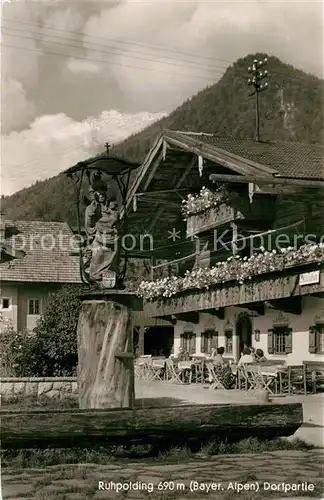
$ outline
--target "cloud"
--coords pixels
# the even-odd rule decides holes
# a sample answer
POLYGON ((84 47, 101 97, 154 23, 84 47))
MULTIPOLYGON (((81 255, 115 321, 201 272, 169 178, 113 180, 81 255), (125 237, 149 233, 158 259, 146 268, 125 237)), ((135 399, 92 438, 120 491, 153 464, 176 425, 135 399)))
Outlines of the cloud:
POLYGON ((307 2, 285 0, 286 2, 254 0, 247 1, 174 2, 170 10, 170 3, 156 0, 149 2, 123 1, 107 8, 104 3, 100 13, 90 17, 84 26, 84 42, 89 60, 101 59, 107 62, 107 71, 113 73, 121 88, 140 103, 162 96, 162 102, 166 105, 173 93, 185 95, 189 91, 216 82, 224 72, 228 64, 249 53, 264 52, 274 55, 302 69, 321 74, 322 28, 322 9, 320 1, 307 2), (90 47, 88 42, 106 44, 105 54, 99 54, 99 49, 90 47), (99 32, 102 42, 98 37, 99 32))
POLYGON ((21 132, 12 132, 2 137, 2 194, 11 194, 35 182, 55 175, 81 160, 103 151, 105 142, 116 143, 137 132, 164 116, 163 114, 140 113, 133 115, 120 113, 116 111, 105 111, 98 117, 90 118, 81 122, 77 122, 62 113, 54 116, 43 116, 36 119, 29 128, 21 132))
POLYGON ((69 58, 66 64, 68 70, 75 73, 97 73, 101 71, 101 69, 100 65, 94 63, 89 60, 89 61, 84 60, 80 60, 73 58, 69 58))
MULTIPOLYGON (((3 47, 4 65, 10 68, 4 75, 21 83, 27 99, 35 100, 35 116, 63 111, 77 120, 83 120, 89 113, 97 114, 103 109, 113 108, 128 112, 171 110, 200 89, 217 81, 225 71, 228 64, 250 53, 260 51, 272 54, 300 68, 320 75, 322 71, 322 1, 237 0, 233 1, 173 1, 171 10, 169 1, 153 0, 146 2, 127 0, 103 2, 48 1, 28 2, 21 1, 6 5, 5 22, 6 43, 23 46, 24 51, 3 47), (37 23, 31 26, 12 24, 17 21, 37 23), (11 28, 23 30, 15 32, 15 39, 11 28), (38 52, 24 50, 37 47, 38 52), (34 40, 16 37, 32 36, 34 40), (60 88, 56 94, 53 88, 60 88)), ((21 109, 23 123, 26 117, 21 109)))
MULTIPOLYGON (((18 31, 4 31, 2 37, 1 58, 1 127, 2 133, 15 129, 28 124, 30 119, 34 118, 35 107, 34 102, 29 99, 26 89, 31 86, 37 84, 38 76, 39 61, 42 55, 42 51, 38 49, 35 41, 31 39, 24 39, 20 37, 18 31)), ((28 10, 25 2, 17 3, 3 5, 4 15, 9 19, 17 15, 28 21, 33 20, 32 9, 28 10)), ((6 26, 4 22, 1 23, 6 26)))
MULTIPOLYGON (((83 26, 83 17, 74 7, 62 2, 58 4, 49 2, 45 0, 34 2, 20 1, 12 2, 3 5, 3 16, 2 25, 3 29, 1 53, 2 106, 1 123, 3 132, 19 128, 29 123, 37 114, 37 104, 30 96, 31 91, 45 83, 39 80, 41 68, 47 48, 48 32, 44 30, 44 24, 52 26, 61 26, 64 34, 64 29, 77 29, 83 26)), ((50 33, 55 36, 55 31, 50 33)))
POLYGON ((26 98, 26 94, 21 83, 14 79, 10 78, 2 78, 1 95, 1 133, 7 133, 22 125, 23 123, 28 124, 30 118, 34 116, 35 110, 34 103, 26 98))

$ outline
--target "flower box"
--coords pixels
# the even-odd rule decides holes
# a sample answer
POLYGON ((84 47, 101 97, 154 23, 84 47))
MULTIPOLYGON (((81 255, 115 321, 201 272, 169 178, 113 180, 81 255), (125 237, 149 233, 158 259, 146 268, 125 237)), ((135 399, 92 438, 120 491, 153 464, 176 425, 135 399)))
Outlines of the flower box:
POLYGON ((249 211, 249 204, 248 200, 240 198, 242 199, 233 200, 231 205, 224 203, 216 207, 211 208, 208 211, 188 216, 187 221, 187 237, 203 233, 212 230, 217 227, 224 225, 239 219, 245 219, 249 211))
POLYGON ((278 251, 274 250, 270 252, 264 250, 258 253, 253 254, 250 258, 245 257, 233 256, 225 261, 219 262, 212 268, 198 268, 186 273, 185 277, 173 276, 156 281, 148 282, 142 281, 139 286, 139 294, 147 300, 154 300, 159 298, 167 298, 189 290, 197 289, 206 290, 213 287, 223 286, 224 284, 234 280, 238 285, 251 283, 255 279, 259 279, 260 276, 280 274, 280 277, 294 268, 294 272, 301 268, 309 265, 316 266, 323 268, 324 260, 324 243, 317 244, 306 244, 296 250, 292 247, 278 251))
POLYGON ((224 203, 216 207, 212 207, 207 211, 187 216, 187 237, 189 237, 207 232, 219 227, 235 221, 244 219, 252 221, 258 220, 263 221, 269 221, 274 215, 274 210, 269 200, 256 199, 255 198, 251 204, 247 198, 239 197, 235 198, 233 197, 230 204, 224 203))

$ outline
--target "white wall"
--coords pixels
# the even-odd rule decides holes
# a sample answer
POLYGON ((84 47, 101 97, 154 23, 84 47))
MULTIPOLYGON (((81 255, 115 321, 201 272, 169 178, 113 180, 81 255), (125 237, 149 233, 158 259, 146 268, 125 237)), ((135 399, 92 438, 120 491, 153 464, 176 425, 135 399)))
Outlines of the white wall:
POLYGON ((49 286, 38 284, 17 284, 1 283, 0 294, 2 298, 7 298, 11 299, 11 307, 7 310, 1 310, 3 317, 11 320, 15 331, 33 330, 35 327, 40 315, 28 315, 28 303, 29 299, 40 299, 40 313, 42 314, 45 308, 49 293, 54 290, 53 286, 49 286))
POLYGON ((28 330, 30 331, 34 329, 38 320, 40 316, 44 311, 46 307, 46 302, 48 299, 48 295, 51 290, 51 287, 45 285, 37 284, 25 284, 20 286, 19 293, 19 297, 18 326, 20 330, 28 330), (29 315, 29 299, 38 299, 40 302, 40 315, 29 315))
MULTIPOLYGON (((266 307, 264 316, 251 317, 252 327, 252 332, 256 330, 260 330, 260 341, 255 341, 254 333, 252 333, 252 347, 258 348, 263 350, 265 355, 268 359, 285 359, 288 365, 300 364, 305 360, 319 360, 324 361, 324 355, 309 353, 309 327, 314 325, 316 316, 324 317, 324 299, 308 296, 302 298, 302 314, 298 315, 288 314, 266 307), (268 329, 273 328, 273 321, 283 314, 288 319, 289 327, 293 329, 292 354, 283 355, 285 354, 276 355, 268 353, 268 329)), ((219 333, 219 337, 218 346, 225 346, 225 342, 224 329, 229 327, 233 327, 233 355, 225 355, 225 357, 239 359, 239 339, 235 331, 235 327, 239 314, 248 311, 243 308, 233 307, 225 308, 225 316, 224 320, 220 320, 215 316, 203 313, 200 314, 200 323, 191 325, 196 336, 196 354, 201 353, 201 333, 207 329, 216 329, 219 333)), ((182 321, 178 321, 174 328, 174 349, 175 355, 178 351, 180 346, 180 336, 186 323, 182 321)))
POLYGON ((289 323, 289 327, 293 329, 292 344, 292 353, 287 355, 272 355, 267 353, 267 330, 273 328, 273 321, 278 317, 279 312, 272 309, 267 309, 264 317, 254 318, 254 328, 261 330, 260 342, 254 342, 253 346, 264 350, 265 355, 270 359, 279 359, 284 357, 289 365, 300 364, 305 360, 312 361, 324 361, 324 356, 320 354, 309 353, 309 327, 315 325, 315 318, 319 316, 324 318, 324 299, 307 296, 302 298, 302 314, 298 315, 288 314, 284 313, 284 317, 288 319, 289 323))
POLYGON ((11 304, 9 309, 2 309, 2 304, 0 305, 3 318, 11 321, 14 330, 17 330, 18 316, 18 290, 15 285, 5 284, 1 284, 0 292, 1 298, 7 298, 11 300, 11 304))
POLYGON ((31 315, 27 314, 27 318, 26 322, 27 326, 27 330, 32 331, 36 326, 37 322, 39 319, 41 315, 31 315))

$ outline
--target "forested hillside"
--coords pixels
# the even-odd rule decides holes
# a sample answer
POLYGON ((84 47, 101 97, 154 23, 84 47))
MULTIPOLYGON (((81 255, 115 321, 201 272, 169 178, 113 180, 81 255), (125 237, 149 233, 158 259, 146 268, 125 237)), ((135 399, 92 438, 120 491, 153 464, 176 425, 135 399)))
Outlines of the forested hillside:
MULTIPOLYGON (((252 54, 238 61, 227 69, 224 75, 216 84, 205 89, 181 105, 167 117, 157 122, 138 134, 132 136, 114 147, 111 153, 132 160, 142 161, 159 133, 165 128, 178 130, 213 133, 223 136, 254 138, 255 128, 255 98, 249 96, 251 89, 247 84, 248 75, 247 68, 254 58, 263 58, 266 54, 252 54)), ((283 63, 275 57, 268 57, 269 88, 260 95, 261 140, 285 141, 322 142, 324 137, 322 120, 324 104, 323 97, 323 81, 283 63)), ((74 225, 76 224, 74 184, 65 178, 58 176, 39 182, 2 200, 2 207, 6 213, 6 217, 12 219, 38 219, 56 221, 67 221, 74 225)))

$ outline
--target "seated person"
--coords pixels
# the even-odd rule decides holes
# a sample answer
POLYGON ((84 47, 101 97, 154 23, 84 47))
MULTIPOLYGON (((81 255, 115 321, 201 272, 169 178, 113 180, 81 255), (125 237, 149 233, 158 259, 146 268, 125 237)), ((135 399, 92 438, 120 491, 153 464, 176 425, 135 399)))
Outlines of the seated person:
POLYGON ((240 359, 238 363, 238 367, 240 367, 245 364, 254 363, 255 360, 254 357, 251 352, 251 349, 250 349, 246 347, 246 348, 243 349, 243 352, 240 359))
POLYGON ((262 349, 257 349, 256 352, 256 361, 262 363, 262 362, 266 362, 267 360, 267 358, 265 357, 262 349))
POLYGON ((236 379, 234 374, 233 374, 229 365, 219 364, 215 365, 214 364, 214 369, 220 382, 221 382, 225 389, 230 389, 235 385, 235 381, 236 379))
POLYGON ((224 347, 220 347, 216 349, 218 350, 213 349, 212 351, 211 358, 213 360, 213 364, 216 365, 225 365, 223 357, 225 351, 224 347))
POLYGON ((190 360, 190 356, 188 352, 183 349, 185 348, 181 347, 180 346, 178 353, 178 355, 176 357, 178 361, 188 361, 190 360))

